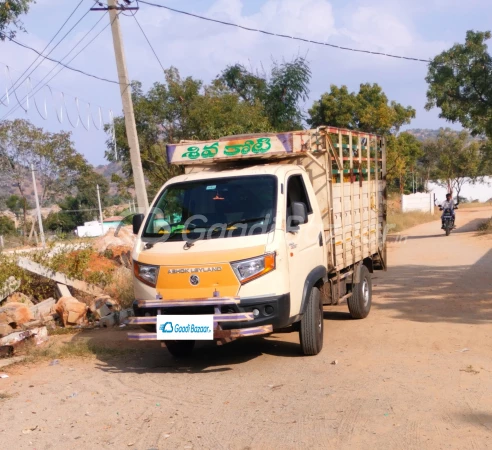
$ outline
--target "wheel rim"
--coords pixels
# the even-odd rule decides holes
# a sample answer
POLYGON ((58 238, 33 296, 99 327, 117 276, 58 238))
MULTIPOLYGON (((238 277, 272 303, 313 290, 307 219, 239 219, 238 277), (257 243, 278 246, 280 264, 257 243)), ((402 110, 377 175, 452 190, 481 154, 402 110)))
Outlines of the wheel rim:
POLYGON ((366 278, 365 280, 364 278, 362 285, 362 296, 365 308, 368 304, 370 299, 369 285, 366 278))

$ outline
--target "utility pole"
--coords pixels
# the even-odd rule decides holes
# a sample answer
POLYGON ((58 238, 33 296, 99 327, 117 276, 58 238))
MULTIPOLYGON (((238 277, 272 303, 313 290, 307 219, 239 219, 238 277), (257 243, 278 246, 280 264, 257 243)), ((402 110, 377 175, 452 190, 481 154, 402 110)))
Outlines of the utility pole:
POLYGON ((104 234, 103 216, 102 212, 100 196, 100 192, 99 185, 97 185, 97 195, 99 208, 99 212, 101 227, 102 235, 100 236, 104 236, 105 232, 104 234))
MULTIPOLYGON (((108 0, 108 8, 112 33, 119 82, 124 114, 127 137, 130 150, 130 156, 133 173, 137 202, 138 206, 146 212, 149 208, 149 206, 141 160, 138 138, 131 95, 131 90, 125 58, 118 10, 126 10, 132 8, 118 6, 117 0, 108 0)), ((94 10, 102 10, 99 8, 91 8, 94 10)))
POLYGON ((42 221, 42 219, 39 201, 35 176, 35 172, 33 164, 31 164, 32 177, 33 181, 33 186, 36 205, 38 222, 39 226, 40 236, 42 244, 43 249, 44 248, 46 247, 45 238, 42 221))

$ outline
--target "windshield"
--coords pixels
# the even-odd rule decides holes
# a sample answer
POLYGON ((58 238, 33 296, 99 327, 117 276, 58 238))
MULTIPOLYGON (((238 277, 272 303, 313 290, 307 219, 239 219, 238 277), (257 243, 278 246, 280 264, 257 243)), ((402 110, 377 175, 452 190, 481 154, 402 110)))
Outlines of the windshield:
POLYGON ((276 207, 276 177, 272 175, 258 175, 202 180, 172 184, 162 192, 146 222, 141 238, 157 238, 161 241, 166 241, 208 239, 243 236, 257 234, 263 234, 269 232, 273 226, 276 207))

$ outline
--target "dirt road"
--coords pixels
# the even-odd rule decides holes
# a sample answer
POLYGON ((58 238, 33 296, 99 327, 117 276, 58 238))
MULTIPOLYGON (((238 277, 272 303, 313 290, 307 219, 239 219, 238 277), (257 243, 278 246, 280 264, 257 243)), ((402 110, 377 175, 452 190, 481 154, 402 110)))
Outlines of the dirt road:
MULTIPOLYGON (((437 223, 426 224, 408 231, 408 241, 391 244, 389 250, 390 271, 376 274, 373 310, 367 320, 355 321, 350 319, 345 305, 325 313, 325 348, 317 357, 299 357, 297 334, 277 334, 268 338, 238 341, 225 347, 200 346, 193 361, 179 363, 156 344, 131 344, 140 349, 136 356, 108 359, 101 357, 91 360, 62 360, 59 365, 18 366, 8 371, 10 378, 0 380, 0 391, 14 396, 0 401, 0 447, 7 449, 83 449, 87 448, 184 449, 291 449, 304 448, 363 449, 479 449, 492 447, 492 240, 472 233, 479 221, 492 215, 492 209, 460 210, 458 220, 463 226, 449 237, 444 236, 437 223)), ((72 339, 109 340, 117 346, 126 345, 124 330, 87 333, 72 339)))

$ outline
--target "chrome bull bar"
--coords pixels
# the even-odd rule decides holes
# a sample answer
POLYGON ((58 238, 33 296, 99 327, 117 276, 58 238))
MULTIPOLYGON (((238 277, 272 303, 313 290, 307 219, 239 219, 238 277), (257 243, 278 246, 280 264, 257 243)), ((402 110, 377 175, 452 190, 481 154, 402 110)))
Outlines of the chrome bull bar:
MULTIPOLYGON (((246 328, 226 330, 222 329, 221 323, 226 322, 245 322, 254 320, 254 316, 253 312, 221 313, 221 306, 234 305, 239 304, 240 299, 236 297, 213 297, 211 298, 184 300, 176 300, 168 301, 159 299, 153 300, 138 300, 137 304, 139 308, 150 308, 157 309, 160 315, 161 309, 165 309, 192 306, 214 306, 214 312, 213 316, 214 326, 214 338, 220 346, 221 345, 241 337, 260 335, 272 333, 273 329, 272 325, 268 325, 246 328)), ((128 340, 142 341, 157 340, 157 333, 143 332, 132 332, 128 333, 128 340)), ((157 316, 130 317, 127 323, 135 325, 153 325, 157 323, 157 316)))

